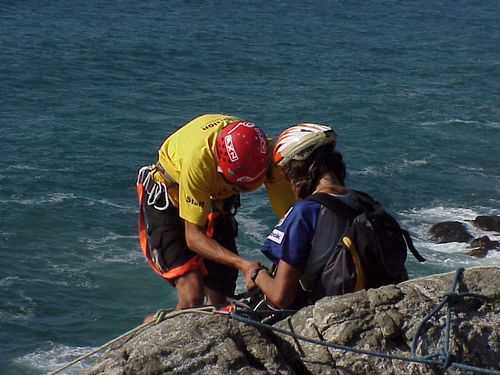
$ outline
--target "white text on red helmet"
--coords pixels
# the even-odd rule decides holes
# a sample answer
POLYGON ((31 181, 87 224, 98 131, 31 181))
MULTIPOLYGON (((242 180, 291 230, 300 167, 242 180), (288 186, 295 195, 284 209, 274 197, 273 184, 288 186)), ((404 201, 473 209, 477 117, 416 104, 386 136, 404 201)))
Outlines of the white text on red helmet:
POLYGON ((232 162, 239 160, 238 154, 237 154, 233 144, 232 137, 231 135, 227 135, 224 139, 226 150, 231 161, 232 162))
POLYGON ((256 177, 244 176, 240 177, 235 181, 241 183, 245 183, 252 182, 256 180, 256 177))
POLYGON ((257 131, 257 135, 259 139, 259 152, 262 154, 266 154, 268 153, 267 140, 263 132, 261 131, 257 131))

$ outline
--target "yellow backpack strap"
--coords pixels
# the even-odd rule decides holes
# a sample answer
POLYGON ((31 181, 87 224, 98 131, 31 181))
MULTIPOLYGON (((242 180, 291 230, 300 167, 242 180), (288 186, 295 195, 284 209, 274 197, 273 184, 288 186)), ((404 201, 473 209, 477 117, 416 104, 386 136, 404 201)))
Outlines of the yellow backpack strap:
POLYGON ((356 281, 354 289, 355 292, 361 290, 365 289, 367 284, 366 279, 361 262, 360 257, 356 249, 356 247, 349 237, 344 236, 342 240, 344 244, 350 251, 354 262, 356 275, 356 281))

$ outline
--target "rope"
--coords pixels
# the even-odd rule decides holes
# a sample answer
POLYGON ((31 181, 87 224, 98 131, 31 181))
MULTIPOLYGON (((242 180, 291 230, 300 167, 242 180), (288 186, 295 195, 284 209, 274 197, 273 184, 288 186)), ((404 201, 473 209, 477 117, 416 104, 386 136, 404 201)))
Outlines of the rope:
MULTIPOLYGON (((242 322, 258 327, 265 328, 291 337, 295 340, 304 341, 313 344, 360 354, 379 357, 387 359, 419 363, 431 365, 441 365, 442 361, 433 360, 422 357, 408 357, 373 351, 366 350, 345 346, 339 344, 329 343, 299 335, 289 331, 264 323, 259 322, 249 318, 244 317, 234 313, 230 313, 231 317, 242 322)), ((453 366, 471 371, 480 372, 491 374, 500 375, 500 371, 487 369, 451 362, 449 366, 453 366)))
POLYGON ((459 368, 475 371, 496 374, 500 374, 500 371, 490 370, 462 364, 454 362, 455 356, 450 352, 451 324, 451 307, 456 304, 457 304, 460 299, 467 297, 482 299, 488 301, 492 301, 494 298, 475 293, 456 293, 455 291, 459 282, 463 281, 464 268, 459 268, 456 272, 449 292, 444 294, 441 303, 425 316, 421 323, 417 326, 412 340, 411 353, 414 358, 418 358, 416 354, 416 349, 418 338, 423 327, 441 308, 447 305, 446 314, 445 334, 444 345, 444 350, 434 354, 429 354, 420 358, 429 358, 436 357, 440 359, 443 370, 445 370, 452 365, 459 368))
POLYGON ((206 306, 204 307, 197 308, 178 310, 158 310, 155 314, 152 319, 119 336, 103 345, 81 356, 50 373, 47 375, 52 375, 56 374, 69 367, 70 367, 79 362, 110 346, 115 343, 131 335, 140 330, 149 326, 155 325, 166 319, 170 318, 187 313, 191 313, 195 312, 198 313, 213 314, 216 309, 214 306, 206 306))
MULTIPOLYGON (((452 366, 469 371, 489 374, 500 375, 500 370, 492 370, 454 362, 455 356, 450 352, 449 348, 451 325, 451 307, 457 303, 461 298, 470 297, 493 301, 490 297, 474 293, 456 293, 455 290, 459 281, 463 279, 464 268, 459 268, 456 273, 449 292, 444 294, 441 303, 425 316, 421 323, 416 328, 412 341, 411 351, 412 357, 408 357, 361 349, 333 343, 329 343, 299 335, 289 331, 240 315, 235 312, 222 311, 213 306, 206 306, 197 308, 178 310, 158 310, 150 321, 146 322, 114 339, 98 348, 68 363, 62 367, 48 374, 53 375, 102 350, 142 329, 151 325, 155 325, 166 319, 187 313, 216 314, 227 314, 234 319, 250 325, 263 328, 292 337, 296 343, 300 340, 313 344, 360 354, 388 359, 440 366, 443 372, 448 368, 452 366), (417 341, 424 324, 428 321, 447 304, 444 349, 438 353, 421 356, 416 356, 417 341)), ((248 310, 243 312, 259 315, 259 311, 248 310)), ((285 310, 280 313, 290 314, 291 310, 285 310)), ((275 314, 277 311, 272 310, 271 312, 275 314)))
POLYGON ((463 268, 459 268, 456 273, 450 291, 444 295, 441 303, 428 314, 418 326, 413 337, 411 351, 412 357, 408 357, 393 355, 386 353, 379 352, 360 349, 332 343, 327 343, 323 341, 305 337, 283 329, 258 321, 245 317, 233 312, 229 314, 235 319, 254 326, 267 329, 292 337, 295 341, 299 340, 322 346, 345 351, 388 359, 405 361, 433 365, 441 366, 444 372, 448 367, 452 366, 470 371, 491 374, 500 375, 500 371, 487 369, 458 363, 454 362, 455 356, 449 352, 449 348, 451 321, 451 306, 457 303, 459 298, 470 297, 479 298, 490 301, 494 299, 486 296, 474 293, 455 293, 455 291, 458 281, 462 279, 464 270, 463 268), (437 354, 432 354, 424 356, 416 356, 415 351, 416 343, 418 339, 419 333, 425 323, 446 304, 448 304, 445 329, 446 333, 444 350, 437 354), (439 360, 430 359, 437 356, 439 360))
POLYGON ((234 313, 230 313, 231 317, 237 320, 254 326, 268 329, 291 337, 298 340, 335 349, 353 352, 358 354, 362 354, 381 357, 388 359, 396 359, 405 361, 409 360, 414 362, 430 364, 434 364, 435 361, 422 358, 409 358, 401 356, 390 355, 390 354, 372 351, 355 348, 333 343, 329 343, 299 335, 289 331, 264 323, 259 322, 249 318, 234 313))

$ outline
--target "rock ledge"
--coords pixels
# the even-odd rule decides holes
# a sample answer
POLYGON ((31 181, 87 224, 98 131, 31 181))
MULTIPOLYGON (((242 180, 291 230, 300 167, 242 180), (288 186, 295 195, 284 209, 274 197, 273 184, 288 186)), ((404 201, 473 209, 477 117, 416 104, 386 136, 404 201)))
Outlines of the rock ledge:
MULTIPOLYGON (((349 352, 295 340, 290 336, 255 327, 222 315, 194 313, 186 313, 151 326, 112 346, 86 371, 85 375, 160 374, 393 374, 426 374, 439 373, 438 369, 425 364, 388 359, 349 352)), ((304 337, 366 350, 388 353, 397 356, 411 357, 410 350, 414 333, 425 316, 440 303, 442 296, 450 290, 455 272, 414 279, 400 284, 334 297, 327 297, 303 309, 275 326, 304 337)), ((457 290, 460 293, 479 293, 495 300, 489 303, 473 298, 459 298, 452 309, 450 351, 455 357, 454 362, 487 369, 499 370, 500 346, 500 266, 467 268, 457 290)), ((446 313, 444 307, 423 326, 416 347, 417 355, 436 353, 443 348, 446 313)), ((470 374, 464 370, 453 366, 446 369, 446 374, 470 374)))

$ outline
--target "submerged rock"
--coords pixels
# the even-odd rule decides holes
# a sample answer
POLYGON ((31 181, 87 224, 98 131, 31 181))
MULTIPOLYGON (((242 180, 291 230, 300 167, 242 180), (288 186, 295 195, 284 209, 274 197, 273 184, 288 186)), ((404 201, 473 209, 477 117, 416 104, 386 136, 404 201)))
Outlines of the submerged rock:
MULTIPOLYGON (((231 319, 226 315, 186 312, 148 327, 112 346, 86 371, 85 375, 142 374, 351 374, 422 374, 438 373, 438 368, 425 364, 385 358, 336 349, 299 340, 295 337, 231 319)), ((287 319, 277 323, 273 327, 315 340, 411 358, 410 350, 416 329, 427 314, 440 304, 444 294, 449 292, 456 274, 453 272, 411 280, 395 285, 333 297, 326 297, 315 304, 302 309, 287 319)), ((463 280, 458 283, 458 292, 478 293, 493 298, 493 303, 470 297, 456 299, 452 309, 450 350, 455 362, 488 369, 498 369, 498 359, 500 355, 500 266, 470 268, 465 270, 463 280)), ((440 351, 444 346, 446 310, 442 308, 434 317, 424 324, 416 341, 416 354, 422 356, 440 351)), ((446 370, 446 374, 462 374, 469 373, 453 365, 446 370)))

